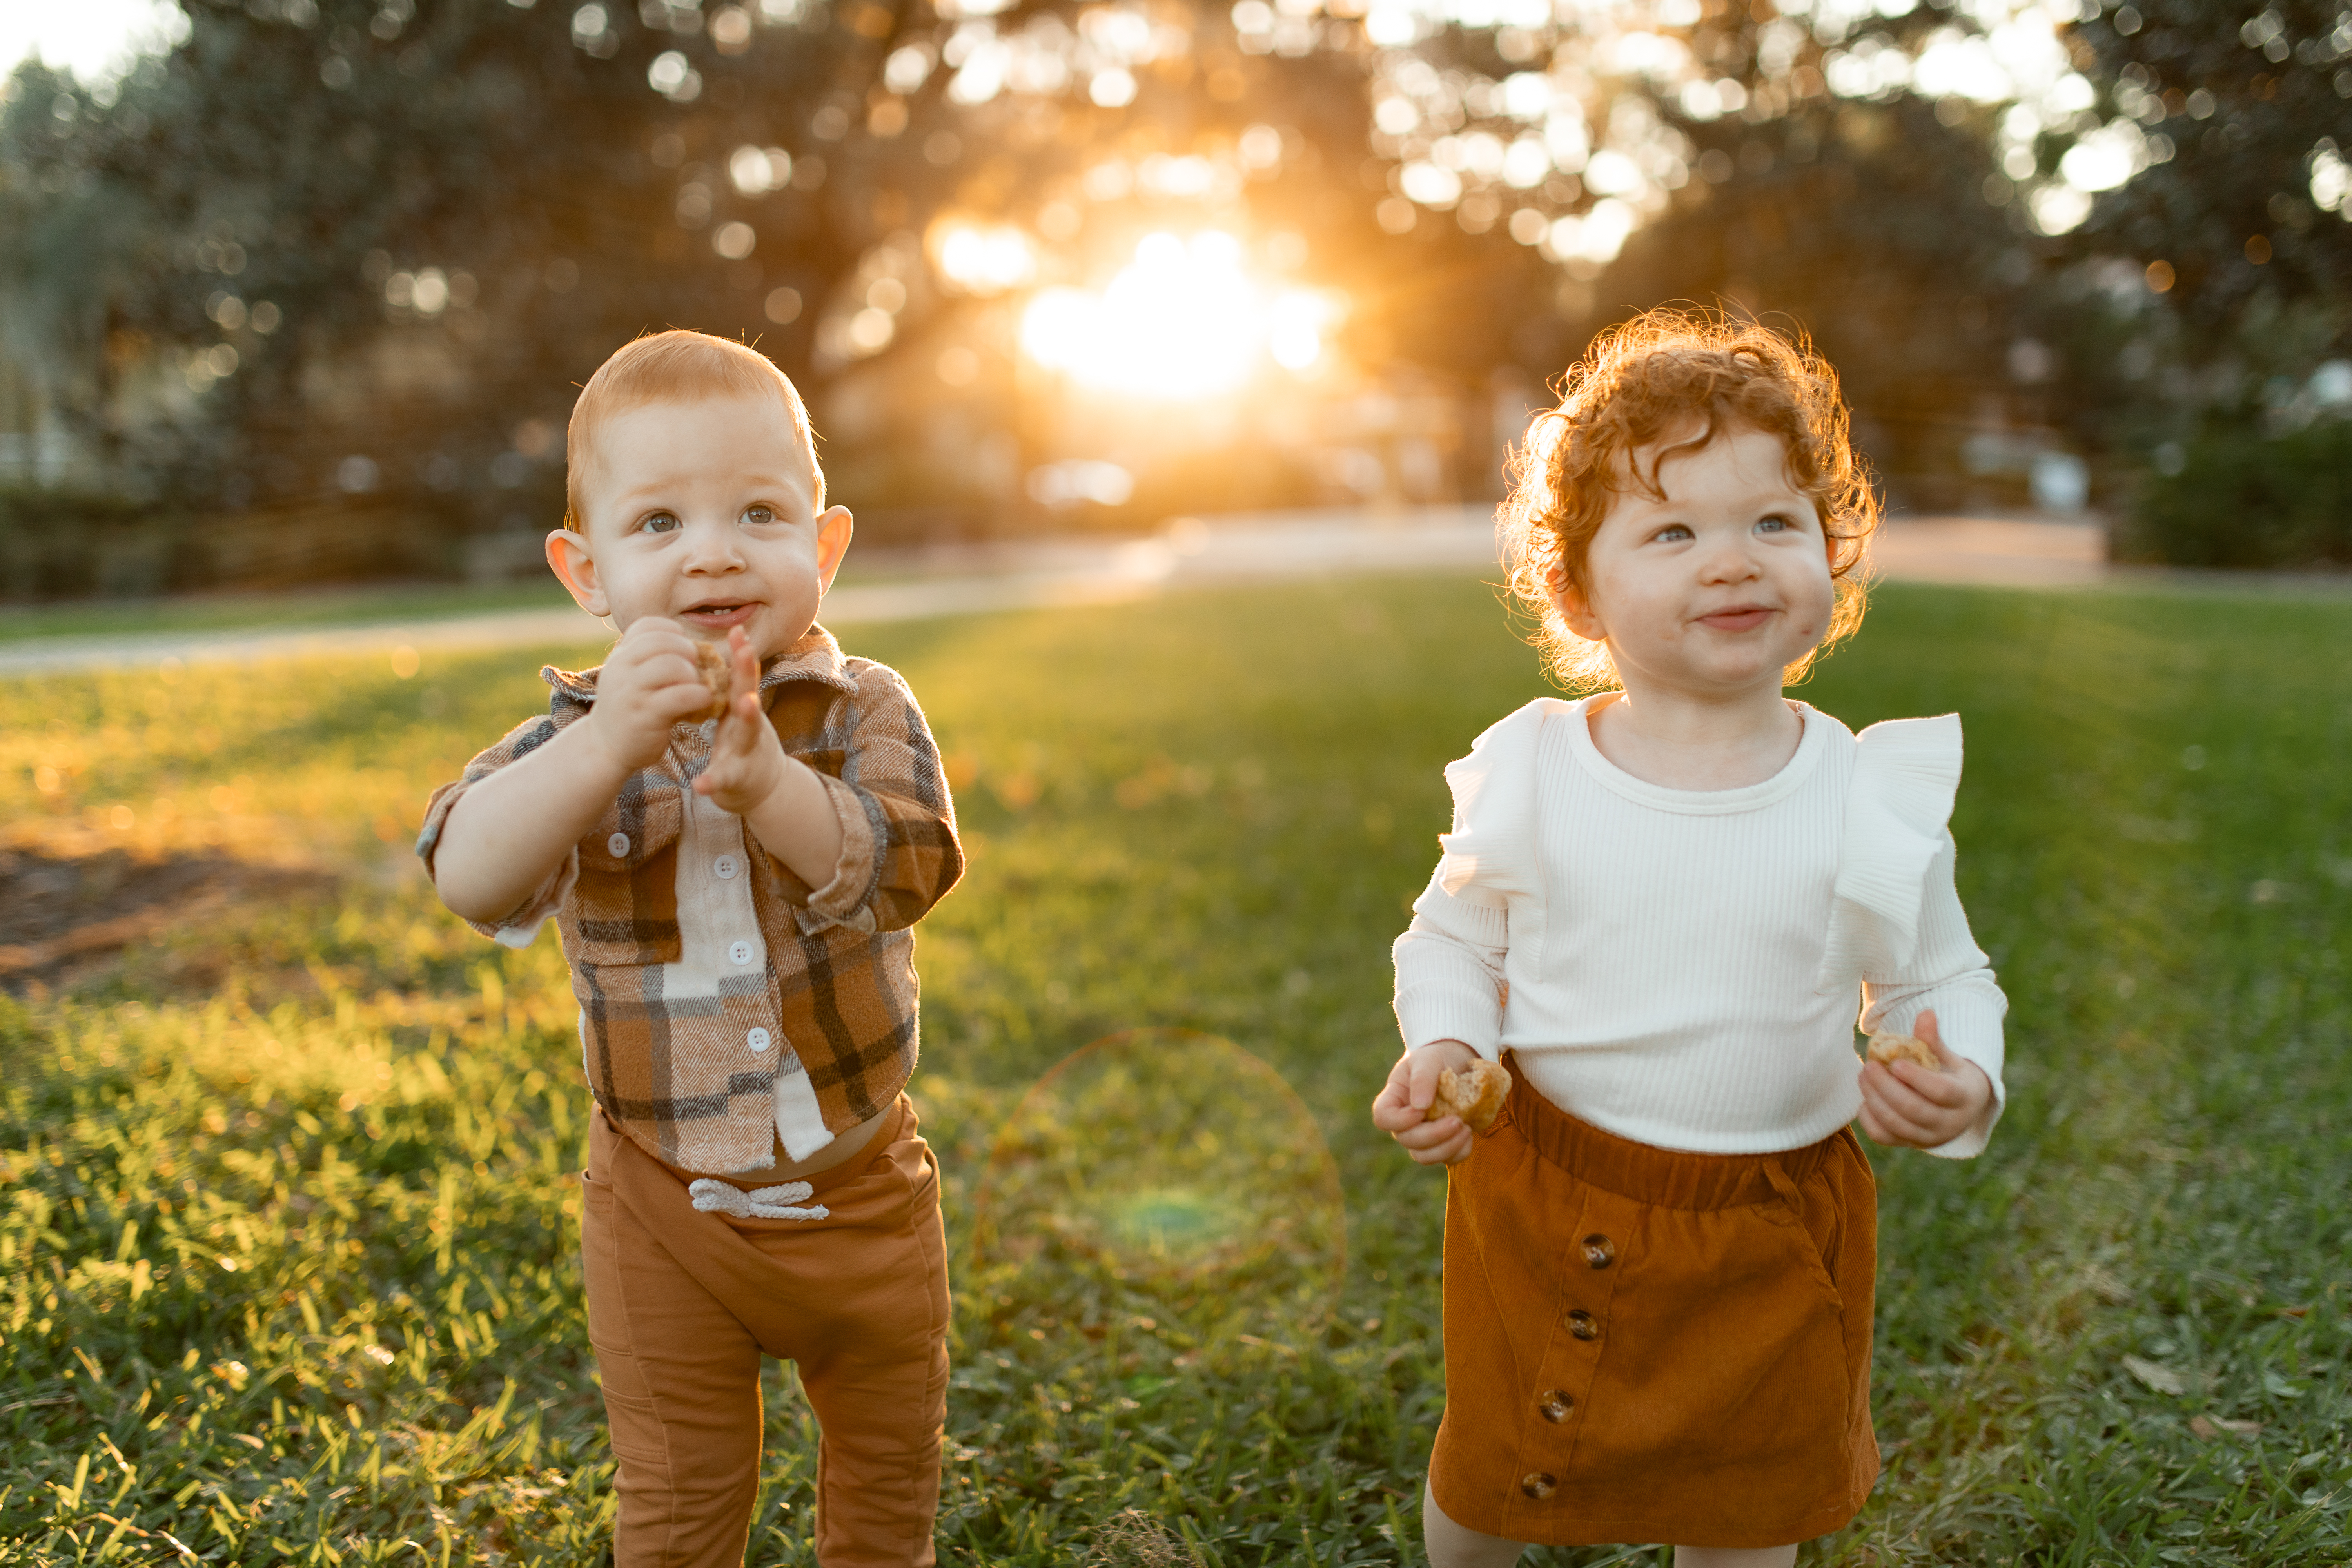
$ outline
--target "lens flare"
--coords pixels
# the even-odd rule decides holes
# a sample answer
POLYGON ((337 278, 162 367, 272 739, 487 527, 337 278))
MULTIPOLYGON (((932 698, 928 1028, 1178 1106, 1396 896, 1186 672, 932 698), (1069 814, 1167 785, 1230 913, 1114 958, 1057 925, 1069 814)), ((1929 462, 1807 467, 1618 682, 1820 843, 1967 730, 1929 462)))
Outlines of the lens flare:
POLYGON ((971 1279, 1007 1301, 1050 1305, 1090 1301, 1184 1321, 1201 1337, 1251 1335, 1286 1342, 1302 1338, 1327 1319, 1346 1269, 1345 1211, 1336 1167, 1310 1114, 1271 1067, 1226 1040, 1182 1029, 1139 1029, 1100 1039, 1060 1063, 1031 1090, 998 1136, 977 1198, 971 1279))

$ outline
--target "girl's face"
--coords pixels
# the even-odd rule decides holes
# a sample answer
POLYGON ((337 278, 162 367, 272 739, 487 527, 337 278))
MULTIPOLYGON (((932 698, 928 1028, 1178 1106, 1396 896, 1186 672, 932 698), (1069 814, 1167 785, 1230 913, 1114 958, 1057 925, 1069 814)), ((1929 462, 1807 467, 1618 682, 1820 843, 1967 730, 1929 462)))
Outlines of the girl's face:
MULTIPOLYGON (((1644 689, 1713 699, 1743 695, 1761 687, 1779 691, 1783 668, 1822 642, 1835 604, 1828 540, 1814 503, 1791 485, 1781 439, 1759 431, 1722 427, 1706 447, 1670 454, 1654 472, 1664 500, 1627 483, 1587 548, 1587 593, 1556 582, 1552 602, 1579 637, 1606 642, 1627 691, 1637 698, 1644 689)), ((1637 455, 1648 469, 1659 447, 1637 455)))

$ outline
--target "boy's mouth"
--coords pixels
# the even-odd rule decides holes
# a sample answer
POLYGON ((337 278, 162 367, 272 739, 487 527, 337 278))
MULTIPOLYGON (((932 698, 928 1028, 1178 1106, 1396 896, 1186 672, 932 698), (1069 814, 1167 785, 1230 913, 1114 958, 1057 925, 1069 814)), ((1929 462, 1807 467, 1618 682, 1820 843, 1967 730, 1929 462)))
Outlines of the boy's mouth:
POLYGON ((745 602, 720 602, 696 605, 680 612, 680 618, 690 625, 708 629, 721 631, 748 621, 757 607, 755 604, 745 602))

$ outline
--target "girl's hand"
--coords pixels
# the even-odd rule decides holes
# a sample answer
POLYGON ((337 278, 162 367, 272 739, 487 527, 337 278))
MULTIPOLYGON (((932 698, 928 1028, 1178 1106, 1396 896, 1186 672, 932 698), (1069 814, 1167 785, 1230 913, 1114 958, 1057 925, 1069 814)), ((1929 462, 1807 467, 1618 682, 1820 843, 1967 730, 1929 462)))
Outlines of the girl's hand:
POLYGON ((741 626, 730 628, 727 647, 732 669, 731 696, 728 710, 720 718, 709 764, 694 782, 695 792, 736 816, 748 816, 767 801, 782 781, 790 764, 774 727, 767 720, 759 701, 759 667, 741 626))
POLYGON ((1476 1059, 1476 1053, 1463 1041, 1441 1040, 1407 1052, 1398 1059, 1370 1110, 1374 1126, 1391 1134, 1416 1163, 1451 1164, 1468 1157, 1474 1145, 1474 1133, 1459 1118, 1449 1114, 1433 1121, 1424 1121, 1442 1072, 1462 1068, 1476 1059))
POLYGON ((1862 1124, 1871 1139, 1888 1146, 1934 1149, 1973 1126, 1992 1097, 1990 1082, 1981 1068, 1953 1053, 1943 1042, 1933 1010, 1920 1013, 1913 1026, 1916 1037, 1935 1049, 1943 1070, 1929 1069, 1910 1062, 1865 1063, 1861 1069, 1862 1124))
POLYGON ((593 735, 614 767, 625 774, 656 763, 667 751, 674 725, 707 704, 709 698, 696 665, 694 638, 677 623, 663 617, 646 616, 632 622, 600 669, 595 702, 581 728, 593 735))

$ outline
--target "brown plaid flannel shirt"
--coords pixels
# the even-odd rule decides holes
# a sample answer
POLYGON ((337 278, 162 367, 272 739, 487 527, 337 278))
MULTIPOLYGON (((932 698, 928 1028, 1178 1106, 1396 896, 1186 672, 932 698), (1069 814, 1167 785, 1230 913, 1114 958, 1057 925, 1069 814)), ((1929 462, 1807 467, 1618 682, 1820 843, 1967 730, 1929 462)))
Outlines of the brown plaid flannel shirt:
MULTIPOLYGON (((549 914, 555 915, 579 1003, 585 1069, 597 1102, 627 1134, 664 1161, 688 1170, 730 1174, 772 1165, 778 1139, 796 1160, 893 1103, 918 1060, 918 986, 911 927, 957 882, 964 864, 939 752, 910 689, 887 666, 844 656, 831 635, 815 626, 762 673, 760 692, 784 749, 820 774, 839 818, 845 841, 832 880, 814 889, 754 843, 743 821, 692 793, 691 781, 709 763, 710 741, 702 725, 678 725, 663 762, 631 777, 602 819, 526 905, 497 924, 468 923, 507 945, 527 945, 549 914)), ((550 715, 523 722, 433 795, 416 848, 429 868, 447 813, 469 785, 533 750, 591 710, 597 672, 541 671, 553 689, 550 715)))

